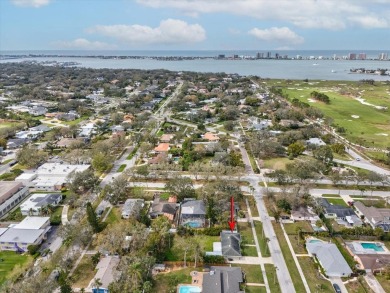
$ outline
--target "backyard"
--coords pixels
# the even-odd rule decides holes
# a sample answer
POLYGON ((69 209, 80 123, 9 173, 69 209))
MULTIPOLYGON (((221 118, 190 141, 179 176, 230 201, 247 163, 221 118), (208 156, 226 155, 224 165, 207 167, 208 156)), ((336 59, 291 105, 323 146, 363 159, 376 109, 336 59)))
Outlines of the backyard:
POLYGON ((23 267, 25 265, 30 261, 32 261, 32 257, 26 254, 22 254, 22 255, 12 251, 1 251, 0 254, 0 285, 4 283, 9 277, 14 269, 15 268, 19 266, 19 267, 23 267))

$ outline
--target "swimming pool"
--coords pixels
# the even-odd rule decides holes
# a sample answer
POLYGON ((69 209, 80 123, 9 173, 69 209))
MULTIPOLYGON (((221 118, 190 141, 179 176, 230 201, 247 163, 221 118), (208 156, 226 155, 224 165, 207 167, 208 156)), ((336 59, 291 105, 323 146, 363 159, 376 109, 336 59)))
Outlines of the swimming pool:
POLYGON ((179 293, 199 293, 201 292, 201 288, 197 286, 185 285, 180 285, 179 289, 179 293))
POLYGON ((323 242, 320 240, 316 239, 312 239, 308 241, 310 242, 308 243, 314 243, 323 242))
POLYGON ((383 247, 380 247, 382 246, 375 244, 377 243, 367 243, 363 242, 359 244, 361 244, 361 245, 364 249, 368 249, 378 251, 384 251, 383 247))
POLYGON ((191 222, 187 222, 183 225, 185 226, 193 228, 198 228, 202 227, 202 224, 199 222, 193 221, 189 221, 191 222))

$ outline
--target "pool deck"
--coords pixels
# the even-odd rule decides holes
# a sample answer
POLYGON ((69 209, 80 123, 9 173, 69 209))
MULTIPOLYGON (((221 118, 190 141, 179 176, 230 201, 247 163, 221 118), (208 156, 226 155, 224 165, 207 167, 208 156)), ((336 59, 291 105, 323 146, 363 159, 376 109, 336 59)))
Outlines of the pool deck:
POLYGON ((385 244, 379 241, 350 241, 345 243, 348 250, 354 255, 355 254, 390 254, 390 252, 385 245, 385 244), (378 251, 374 249, 364 248, 361 244, 363 243, 367 243, 374 244, 381 247, 384 251, 378 251))
POLYGON ((192 278, 191 284, 179 284, 177 288, 177 293, 180 293, 180 287, 183 286, 195 286, 200 288, 201 289, 202 289, 203 281, 203 272, 193 271, 190 274, 192 278))

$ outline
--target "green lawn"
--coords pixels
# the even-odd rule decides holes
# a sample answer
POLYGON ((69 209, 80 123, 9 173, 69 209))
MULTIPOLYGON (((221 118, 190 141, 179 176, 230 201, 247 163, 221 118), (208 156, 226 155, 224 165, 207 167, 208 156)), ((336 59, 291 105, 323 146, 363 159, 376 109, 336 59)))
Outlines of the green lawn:
POLYGON ((296 254, 307 254, 307 252, 305 248, 305 243, 304 239, 300 238, 298 243, 298 235, 288 235, 289 238, 292 245, 293 249, 296 254))
POLYGON ((285 157, 281 157, 283 158, 276 158, 268 159, 263 161, 264 167, 264 168, 276 170, 286 170, 286 164, 291 163, 291 160, 285 157))
POLYGON ((273 222, 273 226, 275 231, 275 233, 278 239, 281 250, 287 266, 296 291, 297 292, 305 292, 305 288, 302 281, 296 265, 291 253, 291 252, 288 246, 281 227, 280 224, 273 222))
POLYGON ((265 293, 267 292, 265 286, 246 286, 245 289, 245 293, 265 293))
POLYGON ((245 273, 246 277, 246 282, 249 283, 264 283, 264 281, 260 265, 237 264, 232 264, 233 267, 241 267, 242 271, 245 273))
POLYGON ((24 216, 22 215, 20 207, 19 207, 8 213, 8 215, 1 221, 15 221, 19 222, 23 220, 26 216, 24 216))
POLYGON ((322 194, 322 197, 327 198, 332 197, 336 197, 340 198, 340 195, 336 194, 322 194))
POLYGON ((198 270, 192 267, 190 268, 185 268, 167 273, 165 274, 159 274, 155 277, 154 288, 153 292, 176 292, 176 288, 178 284, 190 284, 192 280, 191 275, 190 277, 190 272, 196 270, 198 270))
POLYGON ((252 231, 251 224, 247 222, 238 222, 238 230, 242 237, 244 244, 254 244, 254 240, 252 231))
POLYGON ((271 256, 267 241, 267 239, 264 234, 263 236, 263 231, 262 222, 258 221, 254 221, 255 228, 259 244, 261 253, 263 257, 267 257, 271 256))
POLYGON ((386 208, 390 206, 388 204, 386 207, 386 201, 382 199, 375 199, 374 196, 372 200, 371 201, 369 195, 365 200, 356 200, 362 202, 365 206, 369 206, 367 207, 373 206, 377 208, 386 208))
POLYGON ((299 226, 302 230, 302 232, 313 232, 313 229, 309 222, 303 221, 298 221, 294 223, 288 223, 284 224, 284 227, 288 235, 297 235, 298 233, 297 229, 299 226))
POLYGON ((342 198, 338 199, 340 198, 335 199, 333 198, 328 198, 327 200, 330 204, 343 206, 347 207, 348 205, 342 198))
POLYGON ((57 206, 54 211, 50 216, 50 223, 53 225, 57 225, 61 224, 62 219, 61 218, 63 206, 57 206))
MULTIPOLYGON (((184 261, 185 248, 191 247, 193 243, 198 242, 202 251, 213 251, 213 242, 220 242, 220 237, 218 236, 197 235, 193 236, 186 236, 182 237, 178 235, 175 235, 172 241, 171 248, 165 255, 165 259, 168 261, 184 261)), ((187 252, 187 261, 193 261, 193 254, 192 250, 187 252)))
MULTIPOLYGON (((265 269, 269 285, 271 293, 280 293, 281 291, 276 274, 276 269, 274 265, 270 264, 265 264, 265 269)), ((304 292, 303 290, 302 292, 304 292)))
POLYGON ((242 255, 245 256, 257 257, 258 256, 257 251, 255 246, 248 246, 242 245, 241 248, 242 255))
POLYGON ((117 171, 118 172, 123 172, 127 165, 126 164, 122 164, 122 166, 121 164, 117 171))
POLYGON ((105 222, 108 224, 112 224, 120 221, 121 217, 121 215, 118 207, 113 207, 107 217, 105 222))
POLYGON ((0 251, 0 257, 3 261, 0 262, 0 285, 4 283, 9 277, 16 266, 20 266, 23 267, 30 260, 32 260, 32 257, 26 254, 21 255, 16 253, 17 252, 9 251, 0 251))
POLYGON ((306 279, 309 285, 311 292, 315 292, 317 291, 326 293, 327 292, 332 293, 330 292, 334 292, 332 285, 330 282, 322 278, 318 271, 318 270, 314 261, 311 257, 298 257, 298 260, 300 264, 306 279))
POLYGON ((252 217, 257 217, 259 216, 258 209, 256 203, 256 202, 253 196, 247 196, 250 210, 251 211, 252 217))

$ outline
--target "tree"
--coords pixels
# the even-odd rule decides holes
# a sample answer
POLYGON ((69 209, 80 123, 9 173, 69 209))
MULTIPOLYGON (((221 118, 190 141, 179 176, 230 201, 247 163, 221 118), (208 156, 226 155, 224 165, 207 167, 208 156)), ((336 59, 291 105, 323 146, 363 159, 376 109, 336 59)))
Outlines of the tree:
POLYGON ((110 156, 108 156, 105 154, 100 152, 100 153, 95 154, 92 159, 92 165, 95 170, 99 172, 103 172, 108 169, 109 165, 110 167, 111 160, 110 156))
POLYGON ((341 155, 345 153, 345 148, 344 144, 338 143, 336 143, 331 145, 331 148, 334 153, 339 154, 341 155))
POLYGON ((68 175, 67 180, 67 185, 69 189, 70 190, 75 193, 82 193, 92 189, 94 189, 98 186, 99 178, 94 174, 93 170, 89 169, 88 169, 81 172, 72 172, 68 175))
POLYGON ((7 140, 4 138, 0 138, 0 147, 1 147, 5 150, 7 146, 7 140))
POLYGON ((38 150, 36 146, 31 145, 27 145, 17 152, 16 157, 18 161, 20 164, 29 168, 33 168, 37 167, 48 160, 48 155, 45 151, 41 150, 38 150))
POLYGON ((191 179, 187 177, 175 177, 167 182, 165 186, 165 189, 171 194, 175 196, 177 196, 179 202, 185 198, 188 197, 188 198, 195 197, 195 190, 191 179))
POLYGON ((30 255, 34 255, 38 252, 39 248, 39 246, 37 245, 28 245, 27 249, 30 254, 30 255))
POLYGON ((128 183, 127 176, 123 174, 120 175, 120 176, 115 177, 112 182, 108 185, 105 188, 106 199, 113 205, 117 204, 119 200, 126 197, 128 191, 127 188, 128 183))
POLYGON ((333 153, 331 147, 327 146, 328 145, 323 145, 314 150, 313 153, 314 158, 324 163, 325 164, 330 164, 333 160, 333 153))
POLYGON ((296 157, 300 155, 304 152, 305 148, 305 147, 302 143, 298 141, 293 143, 288 146, 287 151, 288 155, 292 157, 296 157))
POLYGON ((58 282, 60 286, 60 292, 63 293, 73 293, 73 290, 70 284, 69 283, 68 274, 66 272, 62 271, 61 270, 60 275, 58 281, 58 282))
POLYGON ((91 226, 94 233, 98 233, 102 231, 102 226, 90 202, 87 202, 86 206, 87 214, 87 218, 90 225, 91 226))

